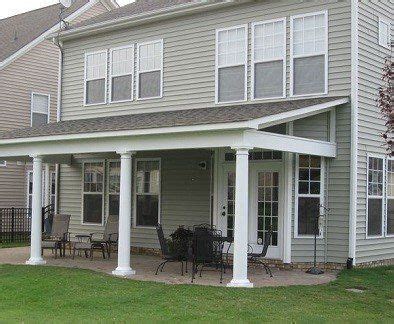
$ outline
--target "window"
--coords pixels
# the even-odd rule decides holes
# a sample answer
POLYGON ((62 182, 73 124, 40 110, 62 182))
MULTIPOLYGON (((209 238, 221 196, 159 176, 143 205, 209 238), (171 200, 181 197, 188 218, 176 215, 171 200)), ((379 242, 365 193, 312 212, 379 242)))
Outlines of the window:
POLYGON ((137 160, 136 167, 136 196, 135 200, 136 212, 136 226, 154 227, 159 223, 160 219, 159 215, 160 213, 160 160, 137 160))
POLYGON ((108 166, 108 215, 114 215, 119 216, 119 212, 120 190, 120 161, 109 161, 108 166))
POLYGON ((290 64, 291 68, 291 96, 297 96, 315 94, 326 94, 328 91, 328 31, 327 12, 321 12, 291 17, 291 60, 290 64))
POLYGON ((4 160, 0 160, 0 167, 6 167, 6 161, 4 160))
POLYGON ((247 26, 239 26, 226 29, 217 30, 216 37, 216 101, 217 103, 242 101, 247 99, 247 26))
POLYGON ((322 203, 323 192, 322 175, 322 158, 317 156, 299 155, 298 160, 297 174, 296 203, 296 235, 303 236, 313 236, 315 232, 315 221, 320 212, 320 206, 322 203))
POLYGON ((386 234, 389 235, 394 235, 394 159, 389 159, 387 162, 387 202, 386 229, 386 234))
POLYGON ((389 22, 382 19, 379 19, 379 45, 380 45, 388 49, 390 49, 391 43, 391 25, 389 22))
POLYGON ((102 104, 106 103, 106 90, 107 68, 107 50, 91 53, 87 53, 85 56, 85 104, 88 105, 98 104, 102 104))
POLYGON ((384 161, 382 158, 370 157, 368 159, 368 193, 367 210, 368 214, 367 221, 367 236, 382 236, 383 232, 383 217, 384 195, 384 161))
POLYGON ((41 125, 46 124, 49 122, 50 100, 50 95, 44 94, 32 93, 31 96, 31 125, 32 127, 36 127, 41 125))
POLYGON ((134 46, 128 46, 126 47, 118 48, 110 50, 110 102, 119 102, 128 101, 132 100, 133 82, 134 51, 134 46))
POLYGON ((252 69, 253 83, 252 98, 256 99, 285 97, 286 91, 286 18, 282 19, 252 24, 252 69))
POLYGON ((83 165, 83 221, 82 219, 83 224, 89 224, 102 225, 103 221, 103 200, 104 162, 85 162, 83 165))
MULTIPOLYGON (((278 161, 282 160, 282 152, 280 151, 266 150, 257 150, 259 149, 250 151, 249 156, 249 160, 252 161, 260 161, 269 160, 278 161)), ((224 160, 227 162, 232 162, 236 161, 236 154, 232 152, 225 152, 224 156, 224 160)))
POLYGON ((27 207, 29 210, 29 216, 31 216, 32 203, 33 185, 33 173, 32 171, 28 171, 27 174, 27 207))
POLYGON ((159 40, 155 41, 143 43, 137 45, 137 58, 138 62, 137 67, 137 74, 138 78, 137 83, 137 87, 138 99, 145 99, 158 98, 162 97, 163 67, 163 40, 159 40))
MULTIPOLYGON (((54 206, 55 208, 56 204, 56 172, 51 172, 50 175, 50 204, 54 206)), ((56 208, 55 209, 56 211, 56 208)))

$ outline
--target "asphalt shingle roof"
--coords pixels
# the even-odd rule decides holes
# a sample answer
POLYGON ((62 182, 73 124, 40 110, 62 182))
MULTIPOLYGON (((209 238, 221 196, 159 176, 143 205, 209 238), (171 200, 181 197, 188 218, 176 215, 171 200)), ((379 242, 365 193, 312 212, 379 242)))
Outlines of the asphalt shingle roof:
POLYGON ((206 108, 147 113, 106 117, 64 121, 57 123, 52 123, 36 127, 32 127, 3 132, 0 132, 0 140, 11 139, 41 137, 48 136, 93 133, 145 129, 151 129, 165 127, 187 126, 228 123, 247 121, 260 118, 274 115, 342 99, 347 97, 328 97, 322 98, 294 100, 273 102, 225 106, 218 106, 206 108))

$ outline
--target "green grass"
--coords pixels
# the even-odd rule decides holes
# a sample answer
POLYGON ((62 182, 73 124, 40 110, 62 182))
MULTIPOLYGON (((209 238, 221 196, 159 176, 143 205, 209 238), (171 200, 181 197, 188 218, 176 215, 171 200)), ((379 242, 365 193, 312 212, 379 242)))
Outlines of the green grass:
POLYGON ((25 242, 21 243, 20 242, 18 243, 0 243, 0 249, 3 248, 8 248, 19 247, 28 246, 29 244, 29 242, 25 242))
POLYGON ((260 322, 264 321, 307 322, 331 322, 335 321, 358 322, 388 322, 394 318, 394 267, 385 267, 369 269, 344 270, 337 280, 327 285, 315 286, 300 286, 252 289, 235 289, 189 285, 169 285, 115 278, 107 275, 84 270, 49 267, 36 267, 0 265, 0 322, 94 322, 144 322, 171 321, 210 322, 260 322), (365 289, 364 293, 355 293, 344 290, 355 287, 365 289))

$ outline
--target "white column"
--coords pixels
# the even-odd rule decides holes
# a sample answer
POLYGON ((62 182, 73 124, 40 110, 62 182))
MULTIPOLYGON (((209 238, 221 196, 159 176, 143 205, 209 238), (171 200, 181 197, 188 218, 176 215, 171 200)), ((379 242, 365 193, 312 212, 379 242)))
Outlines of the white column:
POLYGON ((33 181, 32 204, 31 234, 31 248, 30 259, 25 263, 31 265, 39 265, 47 263, 43 260, 41 252, 42 236, 42 222, 41 218, 42 208, 42 157, 38 156, 33 156, 33 181))
POLYGON ((120 276, 130 276, 136 273, 130 266, 130 247, 131 225, 131 199, 132 177, 132 152, 125 152, 121 154, 120 186, 119 220, 119 227, 118 250, 118 266, 112 273, 113 275, 120 276))
POLYGON ((45 165, 45 172, 44 176, 45 180, 44 193, 44 206, 48 206, 50 203, 50 166, 47 162, 45 165))
POLYGON ((249 148, 245 147, 238 148, 235 148, 236 152, 236 177, 235 200, 235 216, 234 239, 233 270, 233 278, 227 286, 230 287, 253 287, 253 284, 247 279, 247 270, 248 266, 247 257, 248 231, 248 211, 249 197, 248 193, 249 189, 248 183, 249 173, 248 167, 249 167, 249 148))
MULTIPOLYGON (((291 251, 292 229, 291 225, 292 221, 292 210, 293 202, 292 198, 293 190, 293 154, 288 152, 289 153, 284 153, 285 159, 285 186, 286 190, 285 195, 285 209, 283 227, 283 261, 286 265, 291 263, 291 251)), ((289 122, 287 125, 287 135, 293 135, 293 122, 289 122)))

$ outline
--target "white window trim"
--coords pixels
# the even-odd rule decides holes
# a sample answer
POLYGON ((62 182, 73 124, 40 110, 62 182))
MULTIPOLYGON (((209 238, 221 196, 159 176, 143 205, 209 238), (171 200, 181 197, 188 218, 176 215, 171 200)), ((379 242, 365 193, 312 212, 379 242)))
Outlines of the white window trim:
MULTIPOLYGON (((394 157, 388 157, 386 160, 386 166, 385 175, 386 179, 385 190, 386 195, 385 200, 385 212, 384 210, 385 216, 384 222, 385 224, 385 232, 384 230, 385 237, 389 238, 394 237, 394 232, 393 234, 389 234, 388 231, 388 225, 387 227, 388 221, 388 193, 387 195, 388 189, 387 191, 388 184, 387 180, 388 168, 388 161, 393 161, 394 163, 394 157)), ((394 198, 394 196, 389 196, 392 197, 393 197, 389 199, 394 199, 394 198)))
POLYGON ((0 167, 7 167, 7 162, 4 160, 0 160, 0 167))
POLYGON ((379 45, 385 48, 390 50, 391 48, 390 44, 391 40, 391 23, 387 20, 383 18, 379 17, 378 28, 378 41, 379 45), (381 31, 381 24, 383 23, 387 25, 388 25, 388 32, 389 42, 386 44, 382 44, 380 39, 381 31))
POLYGON ((158 222, 160 225, 161 221, 161 197, 162 193, 161 182, 162 177, 161 158, 137 158, 133 160, 135 161, 133 171, 133 206, 133 215, 132 220, 133 228, 136 228, 151 229, 155 230, 157 228, 154 226, 147 226, 137 225, 137 194, 136 190, 137 170, 137 166, 139 161, 158 161, 159 163, 159 183, 158 206, 158 222))
POLYGON ((85 160, 82 164, 82 171, 81 192, 81 225, 92 226, 103 226, 104 224, 105 209, 104 211, 105 204, 105 187, 106 183, 105 178, 106 165, 105 160, 101 160, 99 159, 97 160, 85 160), (84 176, 85 164, 87 164, 88 163, 103 163, 103 181, 102 202, 102 220, 101 224, 99 223, 94 223, 84 222, 84 195, 87 194, 99 194, 97 193, 85 192, 84 189, 84 176))
POLYGON ((31 92, 30 107, 30 126, 33 127, 33 113, 36 113, 43 114, 40 112, 33 111, 33 101, 34 95, 43 96, 47 97, 48 99, 47 118, 47 123, 49 123, 50 119, 50 94, 47 93, 31 92))
POLYGON ((107 162, 105 168, 106 175, 105 176, 106 180, 105 191, 105 203, 106 207, 105 214, 105 220, 107 220, 109 216, 109 196, 112 195, 116 195, 120 196, 120 191, 118 194, 112 193, 111 194, 109 190, 110 184, 110 163, 113 162, 119 162, 120 164, 121 160, 119 159, 110 159, 105 162, 107 162))
POLYGON ((252 28, 251 33, 252 37, 251 44, 252 49, 251 50, 251 99, 252 101, 273 99, 277 99, 286 98, 286 70, 287 62, 286 58, 287 46, 287 24, 286 17, 282 18, 263 21, 255 22, 252 23, 251 28, 252 28), (258 63, 268 62, 279 61, 279 59, 264 60, 260 60, 256 61, 255 58, 255 27, 259 25, 263 25, 269 23, 275 23, 278 22, 283 22, 284 26, 284 49, 282 58, 283 64, 283 89, 282 96, 278 96, 259 98, 255 98, 255 64, 258 63))
POLYGON ((56 212, 57 208, 57 175, 56 171, 50 171, 50 182, 49 180, 50 187, 50 191, 49 189, 50 196, 54 196, 54 209, 56 212), (52 182, 53 178, 55 181, 55 191, 52 195, 52 182))
POLYGON ((106 49, 102 50, 90 52, 86 52, 84 58, 84 88, 83 105, 86 107, 93 106, 102 105, 107 103, 107 96, 108 88, 107 90, 108 76, 108 50, 106 49), (89 104, 86 102, 87 98, 86 94, 87 86, 87 81, 98 80, 100 79, 95 79, 87 80, 87 57, 90 55, 98 54, 102 54, 103 53, 107 54, 106 55, 106 59, 105 80, 104 101, 99 103, 93 103, 89 104))
MULTIPOLYGON (((247 101, 247 86, 248 82, 247 78, 248 72, 248 24, 241 25, 233 26, 224 28, 216 29, 215 48, 215 104, 224 104, 242 102, 247 101), (219 33, 223 31, 234 30, 232 29, 245 28, 245 59, 243 64, 245 68, 245 76, 244 95, 244 99, 232 101, 219 101, 219 82, 218 77, 219 71, 218 56, 218 52, 219 47, 218 45, 219 33)), ((242 64, 237 64, 235 65, 230 65, 222 66, 219 68, 233 67, 242 66, 242 64)))
POLYGON ((329 48, 328 39, 329 30, 328 15, 328 11, 327 10, 323 11, 315 12, 304 14, 294 15, 290 17, 290 97, 295 98, 307 97, 311 96, 326 95, 328 94, 328 62, 329 64, 328 55, 328 46, 329 48), (325 39, 326 43, 325 50, 320 53, 316 53, 309 55, 294 55, 293 36, 294 20, 298 18, 303 18, 318 15, 323 14, 325 15, 326 31, 325 39), (294 94, 294 59, 299 58, 320 56, 321 55, 325 55, 325 91, 321 93, 313 93, 297 95, 294 94))
POLYGON ((134 44, 130 44, 132 45, 128 45, 112 48, 109 51, 109 95, 108 102, 111 103, 119 103, 130 102, 134 100, 134 81, 135 59, 135 48, 134 44), (112 72, 112 55, 114 51, 123 49, 127 49, 129 48, 133 49, 132 50, 132 70, 131 74, 119 74, 113 75, 112 72), (125 76, 129 76, 127 75, 131 75, 131 95, 130 99, 122 100, 117 100, 113 101, 112 98, 112 81, 113 77, 125 76))
POLYGON ((137 43, 137 59, 136 86, 136 100, 139 101, 150 100, 155 99, 159 99, 163 98, 163 82, 164 72, 163 74, 164 66, 164 43, 163 39, 156 39, 158 40, 146 41, 148 42, 137 43), (140 46, 145 45, 153 44, 156 43, 160 43, 161 47, 161 69, 154 69, 148 70, 141 72, 140 69, 140 46), (159 96, 144 98, 140 98, 139 87, 140 74, 144 73, 153 72, 158 72, 156 71, 160 71, 160 92, 159 96))
MULTIPOLYGON (((295 195, 294 218, 294 238, 310 239, 314 239, 314 235, 303 235, 298 233, 298 198, 301 197, 320 198, 320 205, 324 205, 325 197, 325 159, 322 157, 320 157, 321 161, 320 176, 320 194, 299 194, 299 156, 304 154, 296 154, 295 173, 295 195)), ((319 239, 324 239, 325 225, 323 227, 320 231, 319 235, 316 237, 319 239)))
POLYGON ((386 160, 384 155, 373 154, 367 153, 367 171, 366 178, 367 176, 366 187, 366 199, 365 222, 365 235, 366 239, 370 239, 383 238, 385 235, 385 204, 386 184, 385 186, 386 180, 386 160), (383 163, 383 180, 382 193, 382 197, 373 195, 371 197, 369 194, 369 159, 371 158, 382 159, 383 163), (369 198, 382 199, 382 208, 381 223, 382 221, 381 235, 368 235, 368 208, 369 198))

